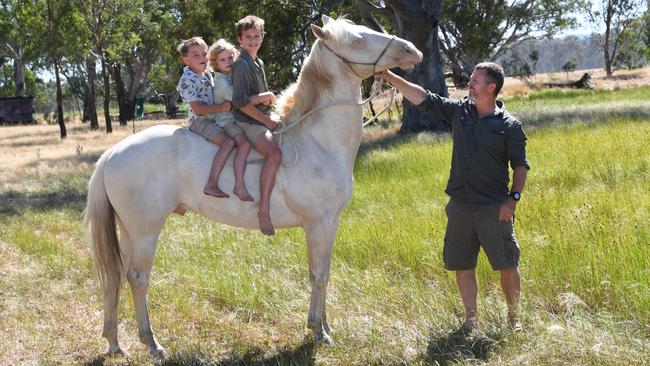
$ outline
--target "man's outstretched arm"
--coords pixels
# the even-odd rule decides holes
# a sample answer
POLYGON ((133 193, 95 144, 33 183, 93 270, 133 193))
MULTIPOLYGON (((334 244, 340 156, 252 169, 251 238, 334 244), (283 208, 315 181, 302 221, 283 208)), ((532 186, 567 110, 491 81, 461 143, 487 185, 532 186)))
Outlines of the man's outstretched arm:
POLYGON ((418 85, 410 82, 395 74, 389 70, 385 70, 375 74, 375 79, 383 78, 383 80, 391 84, 401 92, 406 99, 414 105, 420 105, 426 98, 426 93, 425 89, 418 85))

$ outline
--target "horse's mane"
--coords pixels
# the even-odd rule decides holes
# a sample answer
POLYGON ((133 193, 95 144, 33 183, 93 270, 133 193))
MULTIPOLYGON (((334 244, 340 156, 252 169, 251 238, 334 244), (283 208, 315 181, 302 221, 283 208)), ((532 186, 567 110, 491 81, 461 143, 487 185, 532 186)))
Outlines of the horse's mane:
MULTIPOLYGON (((305 61, 302 68, 297 81, 289 86, 279 97, 275 108, 282 120, 287 121, 288 117, 296 118, 304 114, 315 107, 319 96, 331 92, 333 85, 333 77, 327 70, 323 61, 323 50, 322 41, 317 39, 313 46, 309 55, 305 61)), ((327 27, 329 32, 337 39, 345 34, 340 30, 329 25, 339 21, 350 22, 345 19, 341 19, 329 23, 327 27)))

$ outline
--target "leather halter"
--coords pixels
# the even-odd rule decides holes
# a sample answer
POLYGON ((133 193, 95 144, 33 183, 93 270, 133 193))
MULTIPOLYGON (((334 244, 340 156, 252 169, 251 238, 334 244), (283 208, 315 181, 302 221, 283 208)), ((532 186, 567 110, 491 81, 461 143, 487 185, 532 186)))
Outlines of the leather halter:
POLYGON ((379 55, 374 62, 357 62, 349 60, 339 54, 327 45, 324 40, 321 40, 322 44, 331 52, 343 62, 355 75, 361 79, 366 79, 361 76, 352 68, 351 64, 360 65, 372 65, 373 69, 372 75, 376 74, 375 73, 375 69, 377 64, 381 58, 386 52, 393 41, 397 37, 393 35, 379 55))

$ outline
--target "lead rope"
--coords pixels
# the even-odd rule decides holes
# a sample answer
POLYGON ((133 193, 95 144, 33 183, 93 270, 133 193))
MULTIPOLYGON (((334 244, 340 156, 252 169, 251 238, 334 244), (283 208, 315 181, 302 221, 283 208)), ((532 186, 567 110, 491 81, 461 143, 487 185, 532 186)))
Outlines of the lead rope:
MULTIPOLYGON (((275 135, 280 135, 299 124, 312 114, 320 110, 331 106, 342 105, 363 105, 375 98, 382 92, 382 87, 384 82, 382 79, 375 80, 371 88, 371 93, 369 97, 359 102, 340 101, 328 103, 311 110, 302 116, 297 120, 290 123, 280 123, 278 128, 277 128, 271 132, 275 135)), ((373 122, 391 106, 394 100, 395 88, 391 85, 390 99, 388 104, 377 114, 372 118, 362 123, 362 128, 373 122)))

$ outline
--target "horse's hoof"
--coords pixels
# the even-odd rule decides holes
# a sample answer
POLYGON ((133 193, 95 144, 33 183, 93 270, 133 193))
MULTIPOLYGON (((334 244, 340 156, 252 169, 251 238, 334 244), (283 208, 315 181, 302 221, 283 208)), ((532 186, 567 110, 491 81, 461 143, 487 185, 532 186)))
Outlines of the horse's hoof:
POLYGON ((160 361, 164 361, 167 355, 167 354, 164 348, 158 345, 157 347, 151 347, 149 351, 150 356, 160 361))
POLYGON ((106 356, 109 357, 122 356, 127 357, 128 355, 128 353, 119 346, 115 347, 109 347, 107 351, 106 352, 106 356))
POLYGON ((325 346, 330 347, 334 346, 334 342, 330 336, 325 332, 320 333, 316 334, 315 339, 316 344, 320 346, 325 346))

